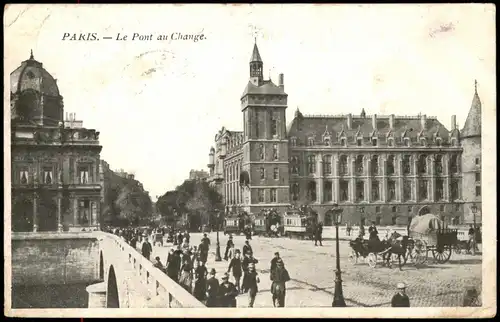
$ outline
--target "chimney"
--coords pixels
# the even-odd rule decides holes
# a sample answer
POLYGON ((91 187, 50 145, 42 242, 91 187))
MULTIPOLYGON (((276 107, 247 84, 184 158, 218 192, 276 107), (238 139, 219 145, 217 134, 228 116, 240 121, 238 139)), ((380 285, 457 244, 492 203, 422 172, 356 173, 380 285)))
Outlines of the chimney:
POLYGON ((372 117, 372 126, 374 130, 377 130, 377 118, 376 114, 373 114, 372 117))
POLYGON ((348 114, 347 115, 347 125, 348 129, 352 129, 352 114, 350 113, 348 114))
POLYGON ((394 121, 395 117, 394 114, 390 114, 392 115, 389 115, 389 127, 392 129, 394 129, 394 121))
POLYGON ((279 75, 279 87, 284 90, 284 74, 282 73, 280 74, 279 75))
POLYGON ((421 121, 421 126, 422 130, 426 130, 426 121, 427 119, 425 114, 423 114, 420 119, 421 121))
POLYGON ((452 115, 451 118, 451 130, 455 130, 456 128, 456 115, 452 115))

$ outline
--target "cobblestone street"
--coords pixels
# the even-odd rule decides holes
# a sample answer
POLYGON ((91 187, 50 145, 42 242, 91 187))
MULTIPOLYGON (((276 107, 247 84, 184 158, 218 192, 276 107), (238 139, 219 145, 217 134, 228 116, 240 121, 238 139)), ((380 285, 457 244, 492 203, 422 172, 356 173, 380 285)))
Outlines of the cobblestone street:
MULTIPOLYGON (((431 258, 426 265, 418 268, 410 264, 405 265, 401 272, 395 264, 391 269, 380 265, 372 269, 363 260, 354 265, 348 262, 347 258, 350 251, 348 241, 342 240, 340 246, 340 260, 342 273, 344 297, 348 306, 375 307, 389 307, 397 282, 406 282, 411 307, 448 307, 461 305, 463 291, 466 286, 475 286, 480 292, 482 283, 481 272, 481 255, 472 256, 453 253, 449 262, 445 264, 436 264, 431 258)), ((292 279, 287 285, 286 307, 331 307, 334 289, 335 253, 335 240, 325 240, 322 247, 315 247, 313 241, 302 241, 285 238, 267 238, 254 236, 250 243, 254 251, 254 256, 260 261, 256 265, 260 278, 259 290, 254 307, 272 307, 269 273, 270 262, 275 251, 279 252, 292 279)), ((207 267, 216 269, 218 279, 226 271, 229 263, 225 261, 215 263, 216 233, 212 232, 209 236, 211 244, 207 267)), ((168 250, 173 246, 169 244, 163 247, 154 246, 153 256, 160 256, 162 263, 166 261, 168 250)), ((248 295, 242 294, 237 297, 238 307, 248 307, 248 295)), ((221 256, 224 256, 225 247, 228 237, 220 233, 221 256)), ((243 248, 245 238, 241 236, 234 236, 234 241, 237 248, 243 248)), ((191 245, 198 245, 203 234, 191 234, 191 245)))

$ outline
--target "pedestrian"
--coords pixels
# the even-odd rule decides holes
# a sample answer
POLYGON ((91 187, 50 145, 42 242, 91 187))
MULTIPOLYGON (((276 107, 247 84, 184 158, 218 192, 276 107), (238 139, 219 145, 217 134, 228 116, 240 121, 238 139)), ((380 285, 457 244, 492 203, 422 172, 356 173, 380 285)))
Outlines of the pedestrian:
POLYGON ((235 284, 238 291, 239 293, 240 291, 240 282, 242 274, 242 262, 240 256, 240 251, 236 249, 235 257, 231 259, 227 272, 230 273, 232 269, 233 276, 235 280, 235 284))
POLYGON ((238 294, 238 292, 234 284, 229 281, 229 275, 226 271, 221 279, 222 281, 220 285, 219 286, 219 301, 220 307, 237 307, 236 297, 238 294))
POLYGON ((250 263, 248 268, 248 272, 242 286, 243 292, 247 292, 248 291, 249 298, 249 302, 248 307, 253 307, 257 293, 258 293, 258 285, 256 284, 260 283, 260 280, 257 273, 255 269, 255 265, 254 263, 250 263))
POLYGON ((369 234, 369 240, 378 240, 378 233, 377 229, 375 225, 375 222, 372 222, 372 223, 368 230, 369 234))
POLYGON ((149 242, 147 237, 146 236, 142 245, 142 255, 149 260, 150 260, 150 256, 152 252, 152 247, 150 243, 149 242))
POLYGON ((188 231, 189 230, 185 230, 184 237, 187 241, 188 245, 190 241, 190 235, 188 231))
POLYGON ((398 291, 397 292, 392 298, 391 302, 391 306, 394 307, 410 307, 409 297, 406 294, 406 285, 403 283, 398 283, 397 286, 398 291))
POLYGON ((224 256, 224 260, 226 261, 228 260, 229 250, 234 247, 234 244, 232 236, 230 235, 226 245, 225 253, 224 256))
POLYGON ((271 260, 270 267, 270 274, 276 267, 276 265, 277 261, 281 259, 280 256, 279 252, 275 252, 274 254, 274 258, 271 260))
POLYGON ((185 237, 182 243, 181 248, 184 250, 188 250, 189 248, 189 244, 186 238, 185 237))
POLYGON ((275 308, 276 306, 280 307, 285 307, 286 286, 286 282, 290 281, 290 277, 288 272, 284 266, 283 260, 279 259, 276 263, 276 269, 271 272, 271 278, 272 282, 271 289, 273 304, 275 308))
POLYGON ((181 270, 179 280, 179 284, 190 293, 191 293, 193 278, 192 269, 193 271, 193 265, 190 258, 189 253, 186 249, 182 258, 181 270))
POLYGON ((206 288, 206 306, 209 307, 217 307, 218 305, 218 300, 217 298, 219 290, 219 281, 216 279, 215 274, 216 276, 216 271, 213 267, 210 271, 210 275, 207 281, 206 288))
POLYGON ((178 244, 182 244, 184 238, 182 233, 179 229, 179 231, 177 235, 177 242, 178 244))
POLYGON ((160 258, 161 257, 157 256, 156 255, 155 260, 153 263, 153 266, 157 268, 163 272, 164 271, 164 267, 160 260, 160 258))
POLYGON ((203 262, 199 261, 197 261, 198 265, 195 271, 195 278, 193 295, 201 302, 205 301, 206 294, 207 280, 207 276, 208 272, 206 267, 203 262))
POLYGON ((316 228, 315 235, 315 246, 317 246, 317 242, 319 241, 321 247, 322 245, 322 231, 323 229, 321 221, 317 226, 316 228))
POLYGON ((471 224, 468 232, 469 244, 469 249, 472 253, 472 255, 475 255, 476 251, 475 229, 474 228, 471 224))
POLYGON ((130 243, 131 247, 135 249, 135 250, 137 249, 137 245, 138 239, 136 234, 135 233, 131 239, 131 242, 130 243))
POLYGON ((243 256, 245 256, 247 254, 252 254, 253 252, 252 247, 250 245, 249 240, 248 238, 245 242, 245 245, 243 247, 243 256))

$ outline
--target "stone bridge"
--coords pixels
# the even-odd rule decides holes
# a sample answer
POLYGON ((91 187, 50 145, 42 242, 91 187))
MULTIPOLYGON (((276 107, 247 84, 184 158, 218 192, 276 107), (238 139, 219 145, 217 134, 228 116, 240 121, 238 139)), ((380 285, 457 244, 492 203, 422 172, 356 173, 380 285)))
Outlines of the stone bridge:
POLYGON ((100 232, 94 232, 99 242, 99 277, 103 282, 89 286, 87 290, 89 294, 89 308, 165 308, 174 307, 179 308, 190 307, 197 308, 205 306, 179 285, 158 269, 148 260, 119 237, 108 233, 100 232))
MULTIPOLYGON (((96 231, 84 233, 17 233, 12 235, 12 283, 15 289, 28 287, 46 289, 50 287, 59 290, 56 299, 46 299, 46 301, 55 301, 68 296, 63 290, 80 284, 88 292, 88 308, 183 308, 188 307, 199 308, 205 306, 179 285, 161 271, 123 240, 112 234, 96 231)), ((36 299, 46 296, 45 294, 33 295, 30 290, 23 293, 13 294, 13 298, 17 299, 27 308, 38 308, 49 307, 56 302, 42 304, 36 299)), ((84 296, 79 295, 80 300, 84 300, 84 296)), ((87 304, 81 303, 83 307, 87 304)))

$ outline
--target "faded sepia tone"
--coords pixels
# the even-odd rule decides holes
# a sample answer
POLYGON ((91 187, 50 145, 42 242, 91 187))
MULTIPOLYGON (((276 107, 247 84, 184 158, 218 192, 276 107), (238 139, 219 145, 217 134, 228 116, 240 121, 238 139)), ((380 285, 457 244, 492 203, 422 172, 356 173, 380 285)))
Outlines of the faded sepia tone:
POLYGON ((493 148, 496 144, 495 7, 487 5, 9 5, 4 18, 4 88, 5 298, 7 316, 228 316, 339 317, 469 317, 492 316, 496 311, 496 158, 493 148), (411 309, 396 310, 390 307, 403 306, 411 309))

